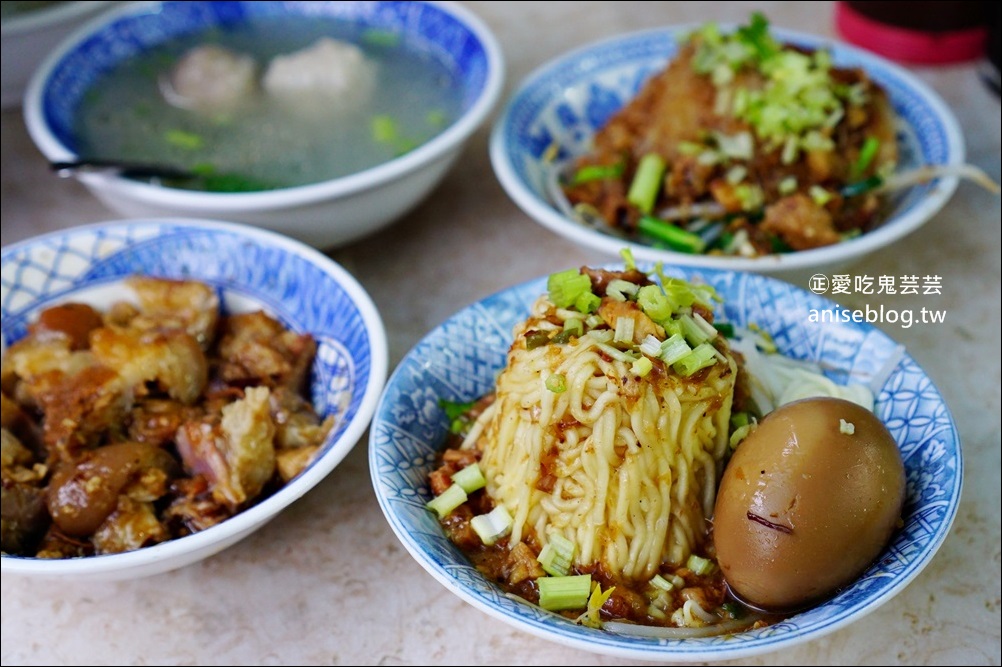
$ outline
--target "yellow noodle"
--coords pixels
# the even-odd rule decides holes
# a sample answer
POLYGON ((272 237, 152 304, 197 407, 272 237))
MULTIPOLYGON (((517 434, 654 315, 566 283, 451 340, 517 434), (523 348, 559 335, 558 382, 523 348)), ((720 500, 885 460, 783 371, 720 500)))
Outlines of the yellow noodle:
POLYGON ((631 579, 650 578, 662 564, 680 566, 703 541, 727 444, 728 425, 734 388, 735 364, 730 356, 700 375, 700 380, 684 379, 660 365, 643 379, 633 374, 628 363, 610 359, 597 345, 611 342, 610 331, 591 331, 562 345, 544 345, 528 351, 522 338, 526 332, 559 329, 561 320, 581 316, 573 311, 559 311, 543 296, 533 306, 531 319, 517 327, 506 367, 498 376, 495 402, 483 412, 462 446, 480 448, 488 492, 496 503, 505 505, 514 520, 510 543, 532 539, 541 548, 555 532, 575 542, 577 566, 602 565, 608 572, 631 579), (564 375, 566 390, 557 394, 545 387, 552 374, 564 375), (549 461, 547 472, 556 478, 551 487, 539 488, 545 461, 549 461))

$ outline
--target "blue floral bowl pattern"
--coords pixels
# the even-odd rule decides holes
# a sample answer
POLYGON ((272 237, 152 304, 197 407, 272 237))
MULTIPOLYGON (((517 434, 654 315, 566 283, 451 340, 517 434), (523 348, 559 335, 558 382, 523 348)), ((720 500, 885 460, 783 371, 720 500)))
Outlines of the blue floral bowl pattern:
POLYGON ((412 556, 441 583, 475 607, 522 630, 578 648, 636 659, 683 661, 725 660, 772 651, 824 635, 864 616, 894 596, 928 564, 948 533, 960 501, 963 462, 956 427, 939 391, 904 349, 873 326, 863 323, 809 323, 810 311, 837 308, 835 303, 782 282, 759 275, 710 269, 694 270, 676 269, 668 273, 712 284, 724 298, 723 317, 737 325, 758 324, 771 334, 784 355, 820 362, 835 382, 863 382, 875 388, 876 412, 900 446, 908 475, 904 525, 879 559, 852 585, 832 599, 777 624, 759 630, 702 639, 670 640, 622 636, 584 627, 510 597, 483 577, 445 537, 434 514, 424 507, 431 497, 426 478, 448 434, 448 420, 438 405, 439 398, 467 402, 492 390, 495 374, 504 365, 513 325, 527 317, 531 303, 547 289, 544 277, 498 293, 464 309, 433 330, 403 360, 389 380, 370 430, 370 467, 377 498, 393 530, 412 556))
POLYGON ((0 305, 3 349, 27 334, 27 326, 42 309, 69 300, 81 300, 103 308, 128 295, 119 282, 134 274, 203 281, 217 290, 224 313, 263 309, 295 331, 312 333, 318 345, 310 387, 311 398, 319 414, 335 417, 335 425, 312 464, 295 479, 265 501, 208 530, 131 553, 49 562, 3 556, 4 568, 43 571, 51 563, 53 569, 69 563, 86 563, 136 561, 137 568, 151 557, 164 562, 219 539, 219 533, 236 534, 271 517, 319 482, 351 451, 368 426, 386 376, 388 352, 382 321, 366 292, 343 268, 315 250, 277 234, 229 223, 167 219, 98 224, 43 236, 3 248, 0 305))
MULTIPOLYGON (((557 162, 586 153, 595 132, 618 110, 633 98, 649 77, 663 69, 678 50, 679 35, 685 35, 697 26, 684 26, 630 34, 583 47, 537 69, 523 82, 506 106, 492 133, 490 150, 493 166, 506 191, 525 212, 548 228, 583 245, 616 254, 624 244, 622 239, 587 227, 564 216, 547 195, 549 147, 558 145, 557 162)), ((904 69, 862 50, 818 37, 775 29, 771 32, 783 41, 812 49, 828 49, 836 66, 860 68, 886 90, 899 119, 898 135, 899 171, 927 164, 960 164, 964 156, 963 139, 955 117, 937 94, 904 69)), ((754 259, 689 255, 628 242, 638 259, 669 261, 678 264, 767 272, 816 266, 868 253, 914 230, 942 207, 956 189, 957 180, 951 176, 911 188, 893 200, 881 227, 849 242, 820 249, 754 259)))

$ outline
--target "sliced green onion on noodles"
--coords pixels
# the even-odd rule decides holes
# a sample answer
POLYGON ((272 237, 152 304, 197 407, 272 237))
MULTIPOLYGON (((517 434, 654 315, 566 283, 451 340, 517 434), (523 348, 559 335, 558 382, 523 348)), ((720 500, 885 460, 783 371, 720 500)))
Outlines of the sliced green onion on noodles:
POLYGON ((554 393, 562 393, 567 390, 566 377, 562 374, 558 373, 550 374, 545 381, 545 388, 554 393))
POLYGON ((653 368, 653 363, 649 357, 645 356, 642 356, 632 363, 631 370, 632 372, 639 377, 645 377, 653 368))
POLYGON ((456 472, 452 476, 452 480, 454 484, 458 484, 463 490, 467 494, 471 493, 482 488, 486 485, 486 480, 478 463, 474 463, 456 472))
POLYGON ((710 560, 691 553, 687 561, 686 567, 697 575, 707 575, 714 571, 715 567, 714 563, 710 560))
POLYGON ((685 340, 681 333, 673 335, 661 345, 661 352, 660 357, 665 363, 670 365, 677 362, 691 354, 692 350, 685 340))
POLYGON ((606 290, 606 295, 619 301, 626 301, 628 296, 635 296, 639 290, 639 286, 635 283, 620 279, 614 279, 608 282, 606 290))
POLYGON ((708 343, 702 343, 692 350, 689 354, 675 362, 672 366, 680 375, 686 377, 690 376, 701 369, 711 366, 716 362, 716 350, 708 343))
POLYGON ((615 331, 613 341, 616 343, 627 343, 632 342, 635 328, 635 320, 630 317, 618 317, 615 323, 615 331))
POLYGON ((661 353, 661 349, 662 341, 650 333, 642 342, 639 348, 642 353, 651 357, 659 357, 661 353))
POLYGON ((468 500, 467 494, 459 485, 454 483, 440 495, 428 502, 426 506, 437 513, 440 518, 444 518, 457 508, 468 500))
POLYGON ((675 588, 674 584, 663 577, 659 574, 657 574, 648 582, 654 587, 666 592, 670 592, 675 588))
POLYGON ((567 308, 578 305, 582 297, 586 302, 589 295, 598 299, 591 291, 591 281, 589 277, 583 274, 577 269, 570 269, 565 271, 554 273, 548 277, 547 286, 550 299, 558 308, 567 308))
POLYGON ((477 534, 486 546, 491 546, 509 533, 513 525, 513 520, 504 505, 498 505, 489 513, 473 517, 470 523, 471 527, 477 534))
POLYGON ((591 591, 591 574, 584 575, 543 577, 536 580, 539 591, 539 603, 542 608, 551 611, 582 609, 586 607, 591 591))
POLYGON ((553 576, 564 576, 569 572, 575 553, 575 544, 558 532, 550 535, 547 543, 541 551, 537 559, 544 571, 553 576))

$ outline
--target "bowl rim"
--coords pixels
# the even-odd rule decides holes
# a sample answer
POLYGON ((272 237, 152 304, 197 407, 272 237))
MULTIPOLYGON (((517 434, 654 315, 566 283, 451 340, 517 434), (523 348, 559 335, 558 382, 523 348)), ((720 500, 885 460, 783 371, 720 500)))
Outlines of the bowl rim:
MULTIPOLYGON (((489 142, 490 159, 496 176, 509 196, 526 214, 551 231, 584 246, 613 255, 627 245, 638 260, 668 262, 682 266, 769 273, 814 268, 853 260, 886 246, 914 231, 931 218, 946 204, 958 186, 958 178, 953 176, 937 178, 937 186, 917 205, 904 215, 887 219, 877 228, 848 241, 815 249, 751 258, 688 254, 670 250, 662 250, 630 240, 623 240, 586 227, 565 217, 553 206, 536 195, 520 178, 514 166, 513 157, 506 149, 512 113, 516 105, 547 77, 558 70, 589 55, 592 51, 617 44, 663 36, 677 42, 680 36, 699 27, 699 23, 686 23, 630 32, 603 38, 573 49, 535 68, 516 87, 493 126, 489 142)), ((864 64, 877 63, 914 92, 929 108, 944 130, 948 156, 946 164, 962 164, 966 153, 963 135, 956 117, 939 94, 906 69, 875 54, 837 39, 773 26, 770 33, 784 40, 817 47, 824 46, 857 59, 864 64)), ((737 24, 720 22, 721 29, 733 29, 737 24)))
MULTIPOLYGON (((391 390, 410 369, 409 362, 417 349, 444 330, 447 325, 468 312, 491 313, 491 304, 506 295, 529 290, 534 285, 545 291, 546 276, 538 276, 494 292, 456 310, 419 340, 403 357, 388 380, 375 413, 369 435, 369 463, 371 482, 381 510, 397 539, 424 570, 449 591, 478 610, 521 631, 576 649, 628 659, 694 662, 740 659, 771 653, 816 640, 860 620, 897 596, 929 565, 949 535, 958 514, 964 483, 964 459, 960 434, 952 413, 937 385, 913 357, 888 334, 873 324, 862 322, 842 325, 876 335, 898 345, 902 351, 900 362, 908 360, 920 371, 936 394, 956 444, 954 451, 956 470, 948 501, 950 507, 925 549, 914 559, 912 569, 898 576, 893 585, 872 599, 862 602, 860 608, 826 625, 779 638, 766 639, 755 645, 738 643, 714 645, 682 652, 673 651, 671 645, 653 638, 631 637, 609 633, 607 642, 596 642, 587 637, 555 632, 542 622, 513 615, 473 593, 471 588, 462 578, 455 575, 452 561, 441 563, 420 542, 416 531, 408 524, 406 513, 393 510, 380 469, 380 455, 388 448, 379 446, 377 439, 381 424, 396 422, 383 418, 393 412, 387 408, 391 390), (657 642, 657 647, 651 643, 630 645, 631 640, 657 642)), ((832 307, 838 305, 826 296, 817 295, 774 276, 712 267, 675 266, 665 268, 672 275, 682 274, 690 278, 694 274, 742 275, 751 280, 764 280, 792 293, 800 293, 832 307)), ((621 263, 602 263, 600 268, 621 269, 621 263)), ((653 262, 637 262, 642 271, 651 269, 653 262)), ((531 303, 524 303, 524 312, 528 314, 531 303)), ((471 563, 464 561, 463 566, 473 567, 471 563)), ((892 374, 883 381, 885 387, 892 374)), ((427 363, 418 366, 427 370, 427 363)))
MULTIPOLYGON (((263 211, 302 206, 336 198, 346 197, 381 187, 454 151, 478 128, 497 103, 504 83, 505 67, 503 53, 496 38, 485 23, 469 10, 451 0, 421 0, 421 4, 431 6, 455 18, 469 30, 484 50, 487 66, 484 84, 474 103, 439 134, 408 153, 355 173, 310 184, 257 192, 237 193, 211 193, 164 187, 104 174, 83 174, 80 179, 90 186, 114 189, 128 198, 168 208, 216 213, 263 211)), ((125 4, 90 21, 69 35, 38 67, 28 84, 24 98, 24 117, 29 134, 40 151, 51 161, 73 160, 78 156, 52 134, 45 117, 43 98, 53 71, 63 58, 91 36, 118 20, 150 13, 165 2, 161 0, 146 0, 125 4)))
POLYGON ((0 33, 4 37, 12 37, 56 26, 90 14, 112 4, 112 0, 96 0, 92 1, 74 1, 41 8, 22 14, 15 15, 8 18, 0 24, 0 33))
MULTIPOLYGON (((389 351, 385 328, 374 302, 359 282, 341 265, 312 247, 278 233, 238 223, 200 219, 176 218, 140 218, 128 220, 105 221, 51 232, 2 247, 2 257, 34 247, 50 247, 60 239, 108 230, 147 225, 173 229, 211 230, 248 238, 260 245, 279 248, 302 258, 325 273, 339 285, 358 309, 365 328, 370 350, 370 373, 356 414, 334 441, 325 454, 299 475, 263 501, 206 530, 126 553, 90 556, 82 558, 49 560, 3 554, 0 558, 0 569, 4 574, 61 577, 111 575, 132 569, 146 568, 158 562, 163 565, 151 574, 175 568, 167 562, 182 559, 186 554, 207 551, 219 544, 226 546, 270 520, 321 482, 353 450, 369 427, 387 378, 389 351)), ((71 292, 80 287, 74 282, 71 292)))

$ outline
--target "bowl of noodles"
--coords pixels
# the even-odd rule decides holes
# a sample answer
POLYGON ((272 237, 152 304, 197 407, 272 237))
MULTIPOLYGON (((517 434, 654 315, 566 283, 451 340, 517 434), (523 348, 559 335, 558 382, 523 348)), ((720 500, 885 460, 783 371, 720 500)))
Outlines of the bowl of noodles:
POLYGON ((905 70, 868 53, 827 39, 772 28, 758 15, 745 26, 695 25, 656 29, 615 37, 578 49, 538 68, 518 87, 492 131, 490 150, 495 173, 511 198, 541 225, 578 243, 614 254, 626 244, 638 259, 770 273, 848 264, 905 236, 933 216, 951 197, 964 156, 963 139, 954 115, 934 91, 905 70))
POLYGON ((576 269, 522 283, 466 307, 434 329, 406 355, 388 382, 370 430, 370 470, 379 505, 399 540, 424 569, 453 593, 480 610, 523 631, 576 648, 633 659, 684 661, 728 660, 773 651, 823 636, 861 618, 895 596, 928 564, 947 535, 958 507, 963 465, 957 430, 938 390, 903 348, 871 325, 856 322, 810 323, 809 312, 837 308, 836 304, 770 277, 713 269, 662 269, 641 264, 633 275, 619 267, 580 270, 604 296, 590 305, 567 286, 581 280, 576 269), (903 461, 902 505, 892 534, 849 579, 784 611, 763 613, 728 593, 713 544, 714 497, 729 455, 752 441, 760 415, 802 403, 814 396, 838 397, 863 406, 891 437, 903 461), (625 327, 634 302, 653 313, 665 299, 675 300, 676 315, 653 326, 643 318, 625 327), (742 417, 751 399, 755 416, 742 417))

